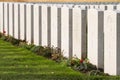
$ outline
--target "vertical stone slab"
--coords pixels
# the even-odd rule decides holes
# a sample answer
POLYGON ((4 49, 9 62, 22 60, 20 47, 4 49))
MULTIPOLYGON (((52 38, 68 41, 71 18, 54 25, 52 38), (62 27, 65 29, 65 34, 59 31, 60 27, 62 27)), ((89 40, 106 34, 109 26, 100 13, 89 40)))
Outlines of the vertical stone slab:
POLYGON ((3 3, 1 1, 0 6, 0 32, 3 32, 3 3))
POLYGON ((25 35, 26 32, 25 27, 26 29, 25 22, 25 16, 26 18, 25 11, 25 4, 21 3, 20 6, 20 38, 21 40, 25 40, 25 37, 26 33, 25 35))
POLYGON ((13 36, 13 24, 14 26, 13 21, 13 3, 9 3, 9 35, 12 36, 13 36))
POLYGON ((87 31, 86 33, 87 29, 87 11, 85 10, 83 10, 77 7, 73 8, 73 56, 75 56, 79 58, 80 60, 82 57, 82 55, 86 54, 87 50, 87 42, 86 44, 87 40, 86 41, 87 37, 87 31))
POLYGON ((19 39, 19 31, 18 28, 19 30, 18 21, 18 4, 16 3, 14 3, 14 38, 19 39))
POLYGON ((88 54, 88 59, 91 61, 89 62, 95 65, 99 68, 103 68, 104 62, 104 58, 103 54, 104 50, 104 45, 103 30, 103 20, 104 22, 103 15, 104 17, 103 11, 98 11, 94 9, 90 9, 89 11, 88 9, 88 15, 87 13, 88 17, 88 37, 87 42, 88 40, 87 44, 88 42, 88 52, 87 50, 88 54))
POLYGON ((32 32, 31 28, 32 24, 31 26, 31 5, 30 4, 26 4, 26 40, 29 44, 30 43, 32 42, 31 37, 32 33, 31 30, 32 32))
POLYGON ((48 44, 48 35, 47 37, 48 33, 47 29, 48 31, 47 22, 47 6, 45 5, 41 5, 41 13, 42 17, 41 15, 42 20, 41 18, 42 24, 42 34, 41 32, 42 36, 42 46, 47 46, 48 44))
POLYGON ((57 39, 58 33, 58 26, 57 23, 58 25, 57 18, 57 7, 55 6, 51 6, 51 46, 58 47, 58 37, 57 39))
POLYGON ((67 57, 68 59, 69 55, 69 8, 64 5, 61 9, 61 48, 63 51, 63 56, 67 57))
POLYGON ((7 26, 8 36, 9 34, 9 2, 7 5, 7 26))
POLYGON ((4 27, 3 31, 7 32, 4 34, 8 35, 8 10, 7 3, 4 3, 4 27))
POLYGON ((35 4, 37 5, 34 5, 34 43, 35 45, 39 45, 39 34, 40 36, 39 31, 39 5, 35 4))
POLYGON ((119 24, 120 20, 120 12, 115 12, 117 11, 108 10, 110 11, 105 11, 104 14, 104 71, 105 73, 109 73, 111 75, 120 75, 120 22, 119 24))

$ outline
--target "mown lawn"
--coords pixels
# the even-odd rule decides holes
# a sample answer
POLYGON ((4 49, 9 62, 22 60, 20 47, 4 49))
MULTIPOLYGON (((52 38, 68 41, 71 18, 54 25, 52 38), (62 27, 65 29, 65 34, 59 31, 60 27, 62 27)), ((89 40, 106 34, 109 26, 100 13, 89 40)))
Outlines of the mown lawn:
POLYGON ((37 55, 25 49, 16 47, 7 42, 0 40, 0 80, 116 80, 114 79, 119 80, 120 78, 118 77, 111 77, 95 76, 86 76, 85 74, 81 74, 80 72, 75 71, 63 64, 60 64, 53 61, 37 55))
POLYGON ((14 46, 9 43, 5 42, 1 40, 0 41, 0 79, 7 80, 38 80, 49 79, 47 80, 51 79, 55 79, 55 80, 59 78, 60 79, 66 78, 66 79, 70 77, 74 77, 78 76, 78 78, 81 74, 78 72, 76 72, 69 68, 64 65, 59 64, 53 61, 47 59, 43 57, 37 55, 27 50, 22 48, 18 48, 14 46))

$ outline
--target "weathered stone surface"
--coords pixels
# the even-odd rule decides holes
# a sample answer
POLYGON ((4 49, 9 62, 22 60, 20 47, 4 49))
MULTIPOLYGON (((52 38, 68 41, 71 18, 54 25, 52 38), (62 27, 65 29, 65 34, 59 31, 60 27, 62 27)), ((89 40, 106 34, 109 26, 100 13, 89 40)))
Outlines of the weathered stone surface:
POLYGON ((109 73, 111 75, 119 75, 120 73, 120 12, 115 12, 117 11, 108 10, 110 11, 105 11, 104 16, 104 71, 105 73, 109 73))
POLYGON ((61 9, 61 49, 63 50, 63 54, 65 57, 69 57, 69 8, 64 5, 61 9))
POLYGON ((26 40, 28 43, 32 43, 32 31, 31 33, 32 29, 31 30, 32 27, 32 22, 31 24, 32 20, 31 21, 32 17, 32 15, 31 11, 32 13, 31 8, 31 4, 26 4, 26 15, 27 13, 26 18, 26 26, 27 24, 26 29, 26 40))
POLYGON ((14 38, 19 39, 19 27, 18 18, 19 20, 18 15, 18 3, 14 3, 14 38))
POLYGON ((47 46, 48 44, 48 35, 47 37, 48 33, 47 29, 48 31, 47 22, 47 6, 45 5, 41 5, 41 13, 42 17, 41 15, 42 21, 42 34, 41 32, 42 36, 42 46, 47 46))
POLYGON ((82 58, 82 54, 86 53, 84 54, 86 54, 87 50, 86 51, 87 47, 87 43, 86 45, 87 39, 86 41, 87 37, 87 32, 86 34, 87 28, 87 11, 85 10, 83 10, 77 7, 76 7, 74 8, 73 9, 73 32, 72 30, 73 34, 73 41, 72 39, 73 43, 73 56, 75 56, 81 59, 82 58))
POLYGON ((35 45, 39 45, 39 34, 40 36, 39 31, 39 26, 40 28, 39 23, 39 5, 35 4, 37 5, 34 5, 34 30, 33 28, 34 32, 34 43, 35 45))
POLYGON ((13 8, 13 3, 9 3, 9 34, 10 36, 14 36, 13 33, 14 27, 14 23, 13 25, 14 21, 13 18, 14 20, 13 8))
POLYGON ((104 21, 103 16, 103 11, 98 11, 94 9, 90 9, 89 11, 88 9, 88 40, 87 38, 88 42, 87 40, 88 46, 88 58, 92 64, 96 65, 98 68, 103 68, 104 62, 104 58, 103 54, 104 50, 104 45, 103 30, 103 19, 104 21))
POLYGON ((58 25, 57 18, 58 20, 57 13, 57 7, 55 6, 51 6, 51 46, 58 47, 58 36, 57 38, 58 34, 58 25))
POLYGON ((0 32, 3 32, 3 4, 4 3, 0 2, 0 32))
POLYGON ((19 17, 20 15, 20 20, 19 24, 20 28, 20 39, 22 40, 26 40, 26 6, 25 8, 26 5, 21 3, 20 6, 20 13, 19 17))
POLYGON ((8 26, 9 28, 8 23, 8 3, 4 3, 4 13, 3 17, 4 15, 4 20, 3 31, 7 32, 4 34, 8 35, 8 30, 9 30, 8 26))

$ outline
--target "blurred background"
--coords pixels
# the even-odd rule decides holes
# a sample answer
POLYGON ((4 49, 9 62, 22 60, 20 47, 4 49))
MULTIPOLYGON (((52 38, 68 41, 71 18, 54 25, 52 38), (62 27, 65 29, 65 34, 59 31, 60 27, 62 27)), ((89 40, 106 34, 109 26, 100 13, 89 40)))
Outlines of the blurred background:
POLYGON ((0 1, 9 2, 13 1, 16 2, 120 2, 120 0, 0 0, 0 1))

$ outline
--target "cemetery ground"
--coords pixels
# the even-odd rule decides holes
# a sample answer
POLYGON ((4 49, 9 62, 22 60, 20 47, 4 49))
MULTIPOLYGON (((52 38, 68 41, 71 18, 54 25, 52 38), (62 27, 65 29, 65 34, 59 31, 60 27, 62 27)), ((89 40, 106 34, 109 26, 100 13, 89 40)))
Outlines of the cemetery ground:
POLYGON ((69 66, 68 68, 64 63, 57 63, 54 61, 53 61, 41 56, 39 56, 26 49, 17 47, 12 45, 11 43, 7 42, 4 41, 0 39, 0 80, 119 80, 120 78, 119 76, 89 76, 84 74, 77 71, 72 70, 69 66))

